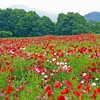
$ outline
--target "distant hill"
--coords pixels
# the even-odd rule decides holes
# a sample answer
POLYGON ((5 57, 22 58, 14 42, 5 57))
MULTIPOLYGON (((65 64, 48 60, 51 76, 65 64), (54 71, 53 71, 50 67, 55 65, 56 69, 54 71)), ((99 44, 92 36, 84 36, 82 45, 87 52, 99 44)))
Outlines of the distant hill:
POLYGON ((49 17, 53 22, 56 22, 57 20, 57 14, 51 12, 39 10, 38 9, 34 9, 34 7, 32 8, 22 5, 13 5, 6 8, 17 9, 15 8, 20 9, 24 9, 26 11, 36 11, 37 14, 42 17, 43 15, 44 17, 44 15, 49 17))
MULTIPOLYGON (((57 22, 57 18, 58 14, 53 12, 49 12, 46 10, 44 11, 33 8, 35 7, 31 8, 24 5, 13 5, 6 8, 17 9, 15 8, 20 9, 24 9, 26 11, 36 11, 37 14, 42 17, 43 15, 44 17, 44 15, 49 17, 53 22, 57 22)), ((89 19, 96 21, 100 21, 100 12, 93 11, 95 12, 91 12, 87 14, 84 16, 87 21, 91 20, 89 19)))
POLYGON ((98 21, 100 22, 100 12, 92 12, 90 13, 89 13, 84 16, 87 20, 87 21, 91 20, 98 21))

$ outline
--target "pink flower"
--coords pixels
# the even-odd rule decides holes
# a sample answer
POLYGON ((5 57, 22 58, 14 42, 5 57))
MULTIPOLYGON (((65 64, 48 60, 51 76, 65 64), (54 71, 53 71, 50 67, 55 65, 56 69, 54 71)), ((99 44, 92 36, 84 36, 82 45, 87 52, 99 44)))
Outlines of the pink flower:
POLYGON ((4 96, 2 95, 4 94, 0 94, 0 97, 4 96))

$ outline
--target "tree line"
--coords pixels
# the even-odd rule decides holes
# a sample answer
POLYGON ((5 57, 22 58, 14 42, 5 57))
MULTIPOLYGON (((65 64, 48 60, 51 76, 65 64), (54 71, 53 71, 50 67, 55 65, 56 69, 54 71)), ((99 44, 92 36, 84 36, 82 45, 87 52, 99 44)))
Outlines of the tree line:
POLYGON ((58 15, 57 22, 52 22, 52 21, 49 17, 45 16, 41 17, 34 11, 30 11, 26 12, 25 10, 21 9, 12 9, 8 8, 4 10, 2 9, 0 9, 0 37, 21 37, 36 36, 53 35, 73 35, 77 34, 93 32, 100 33, 100 22, 96 22, 91 20, 92 21, 87 22, 87 20, 81 15, 77 13, 70 12, 66 14, 61 13, 58 15))

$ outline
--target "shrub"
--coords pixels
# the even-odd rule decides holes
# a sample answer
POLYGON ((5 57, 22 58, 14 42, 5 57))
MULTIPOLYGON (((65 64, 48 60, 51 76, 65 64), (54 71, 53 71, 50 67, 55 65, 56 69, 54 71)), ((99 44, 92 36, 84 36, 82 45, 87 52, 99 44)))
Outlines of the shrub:
POLYGON ((12 32, 8 31, 0 31, 0 38, 3 38, 12 37, 12 32))

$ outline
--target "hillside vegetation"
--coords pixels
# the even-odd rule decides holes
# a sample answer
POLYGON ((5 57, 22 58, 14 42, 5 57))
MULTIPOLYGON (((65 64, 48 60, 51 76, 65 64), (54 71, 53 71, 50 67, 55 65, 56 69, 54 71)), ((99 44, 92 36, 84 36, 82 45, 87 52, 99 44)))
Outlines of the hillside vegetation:
MULTIPOLYGON (((89 33, 91 32, 100 33, 100 22, 96 22, 91 20, 92 21, 87 22, 87 21, 84 17, 77 13, 70 12, 66 14, 60 13, 58 16, 57 21, 56 23, 52 22, 50 18, 46 16, 41 17, 34 11, 35 12, 31 11, 26 12, 25 10, 21 9, 9 9, 1 10, 0 8, 0 34, 2 33, 2 30, 6 34, 8 30, 9 32, 13 34, 7 36, 18 37, 22 37, 35 36, 52 35, 73 35, 83 33, 89 33)), ((3 37, 3 35, 1 35, 0 36, 1 37, 3 37)))

